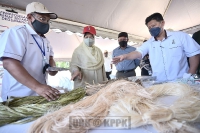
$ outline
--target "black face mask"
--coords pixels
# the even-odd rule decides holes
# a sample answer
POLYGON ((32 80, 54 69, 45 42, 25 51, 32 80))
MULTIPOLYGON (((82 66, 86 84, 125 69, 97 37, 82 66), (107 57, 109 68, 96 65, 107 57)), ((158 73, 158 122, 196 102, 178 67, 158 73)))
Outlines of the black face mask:
POLYGON ((120 47, 127 47, 127 41, 122 41, 120 42, 119 43, 120 47))
POLYGON ((49 30, 49 23, 43 23, 35 19, 32 23, 33 27, 37 33, 42 34, 44 34, 48 32, 49 30))

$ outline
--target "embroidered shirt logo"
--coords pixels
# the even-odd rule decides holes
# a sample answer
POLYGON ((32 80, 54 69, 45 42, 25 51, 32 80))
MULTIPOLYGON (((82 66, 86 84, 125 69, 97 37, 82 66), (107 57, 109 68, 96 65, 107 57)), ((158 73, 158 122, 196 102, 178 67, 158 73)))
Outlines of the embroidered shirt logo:
POLYGON ((175 44, 174 38, 172 41, 172 44, 175 44))

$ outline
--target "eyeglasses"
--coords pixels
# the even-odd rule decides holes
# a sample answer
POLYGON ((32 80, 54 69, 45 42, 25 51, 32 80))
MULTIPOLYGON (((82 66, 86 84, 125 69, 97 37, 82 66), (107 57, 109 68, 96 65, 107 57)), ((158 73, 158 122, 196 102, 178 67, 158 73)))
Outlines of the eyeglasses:
POLYGON ((36 15, 32 13, 31 15, 36 19, 37 17, 37 21, 38 20, 44 23, 51 23, 50 19, 46 17, 42 16, 36 16, 36 15))

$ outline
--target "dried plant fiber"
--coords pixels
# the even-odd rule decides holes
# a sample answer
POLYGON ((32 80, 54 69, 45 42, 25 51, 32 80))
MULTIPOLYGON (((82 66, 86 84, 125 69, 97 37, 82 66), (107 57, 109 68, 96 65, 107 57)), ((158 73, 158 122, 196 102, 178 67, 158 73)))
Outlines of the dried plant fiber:
POLYGON ((99 91, 93 95, 86 98, 74 104, 68 105, 55 112, 42 117, 37 120, 32 126, 29 131, 29 133, 58 133, 75 132, 82 133, 80 132, 85 132, 89 129, 95 127, 91 124, 87 129, 85 127, 81 127, 78 129, 74 130, 70 130, 69 127, 74 125, 70 125, 69 121, 70 117, 77 116, 75 117, 84 118, 90 116, 88 117, 93 117, 95 118, 99 116, 99 117, 103 118, 107 116, 109 112, 108 112, 110 107, 120 99, 124 98, 128 95, 137 95, 149 99, 151 98, 150 94, 146 92, 144 88, 140 86, 135 83, 123 80, 119 80, 117 81, 112 83, 103 88, 99 91))
POLYGON ((57 100, 53 101, 48 101, 44 98, 40 96, 31 96, 19 98, 14 98, 13 100, 9 102, 9 101, 2 103, 0 103, 0 126, 11 123, 17 123, 21 124, 22 123, 26 123, 34 120, 40 117, 49 112, 52 112, 61 108, 61 107, 73 102, 76 102, 83 98, 85 95, 85 91, 83 88, 79 88, 67 93, 63 93, 57 100))
POLYGON ((70 123, 70 118, 75 116, 81 119, 88 117, 94 118, 101 117, 101 123, 105 117, 110 116, 131 116, 131 127, 135 128, 136 127, 149 124, 153 125, 155 129, 162 133, 177 133, 181 132, 186 133, 196 133, 200 132, 199 130, 195 128, 190 125, 191 122, 199 122, 200 106, 200 93, 195 91, 189 86, 185 84, 177 83, 168 83, 157 85, 152 86, 146 89, 132 82, 124 80, 118 80, 103 87, 98 86, 102 88, 96 93, 74 104, 67 105, 59 110, 52 113, 44 116, 38 119, 32 126, 29 131, 29 133, 55 133, 78 132, 76 133, 86 132, 90 129, 96 127, 92 124, 94 119, 91 119, 91 123, 87 128, 83 126, 75 130, 72 130, 69 128, 74 126, 73 123, 70 123), (179 99, 170 106, 161 105, 156 102, 159 97, 168 96, 168 95, 177 96, 179 99))
POLYGON ((180 83, 166 83, 164 84, 156 85, 152 86, 149 88, 147 88, 147 90, 151 95, 153 99, 147 99, 143 97, 132 96, 130 95, 125 98, 119 100, 118 102, 111 106, 109 114, 109 116, 118 116, 119 114, 123 116, 131 116, 131 126, 134 128, 142 125, 151 124, 160 132, 165 133, 175 133, 180 131, 187 132, 191 132, 196 133, 197 131, 200 132, 199 130, 188 125, 190 121, 191 122, 200 122, 200 93, 198 92, 197 92, 188 85, 180 83), (180 98, 176 101, 169 107, 162 105, 161 105, 156 102, 157 98, 164 96, 168 96, 169 95, 176 96, 180 98))

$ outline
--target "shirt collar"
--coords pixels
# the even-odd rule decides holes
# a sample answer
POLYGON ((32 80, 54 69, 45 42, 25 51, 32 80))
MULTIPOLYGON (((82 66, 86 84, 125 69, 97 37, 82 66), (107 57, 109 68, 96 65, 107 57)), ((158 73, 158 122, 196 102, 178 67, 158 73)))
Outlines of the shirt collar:
MULTIPOLYGON (((173 34, 172 33, 172 32, 164 30, 165 34, 165 39, 166 39, 173 34)), ((153 43, 153 41, 157 41, 158 40, 154 37, 150 37, 152 38, 150 39, 153 43)))
MULTIPOLYGON (((31 35, 38 35, 39 36, 33 29, 29 24, 27 24, 25 25, 28 31, 31 35)), ((48 42, 46 43, 50 43, 48 39, 43 35, 42 37, 46 39, 45 40, 48 42)))
MULTIPOLYGON (((128 44, 127 47, 125 49, 130 47, 128 44)), ((120 46, 117 48, 120 49, 120 46)))
MULTIPOLYGON (((26 24, 26 27, 28 31, 31 35, 38 35, 32 27, 28 24, 26 24)), ((43 35, 40 35, 45 38, 47 38, 43 35)))

